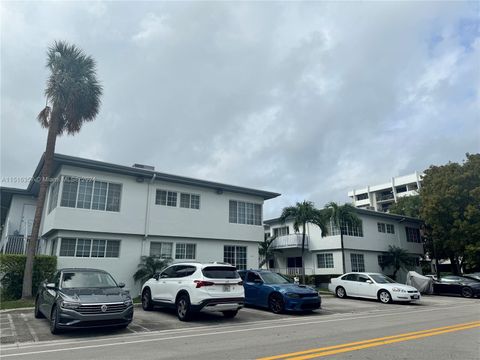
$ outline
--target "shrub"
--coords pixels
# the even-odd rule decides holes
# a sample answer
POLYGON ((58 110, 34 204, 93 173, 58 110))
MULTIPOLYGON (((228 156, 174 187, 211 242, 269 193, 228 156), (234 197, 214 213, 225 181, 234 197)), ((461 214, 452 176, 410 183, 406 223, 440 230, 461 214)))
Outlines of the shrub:
MULTIPOLYGON (((2 286, 2 300, 15 300, 21 298, 22 292, 23 278, 26 259, 26 255, 6 254, 0 254, 0 273, 1 278, 0 282, 2 286)), ((36 294, 39 284, 46 279, 51 278, 55 272, 57 267, 57 259, 55 256, 37 255, 34 260, 32 286, 32 294, 36 294)))

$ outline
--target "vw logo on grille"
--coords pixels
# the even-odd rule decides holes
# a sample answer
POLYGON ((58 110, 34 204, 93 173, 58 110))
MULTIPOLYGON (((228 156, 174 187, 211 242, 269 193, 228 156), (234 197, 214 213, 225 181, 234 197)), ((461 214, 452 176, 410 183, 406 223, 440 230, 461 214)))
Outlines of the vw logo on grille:
POLYGON ((102 312, 106 312, 107 310, 107 304, 106 306, 105 304, 101 306, 101 310, 102 312))

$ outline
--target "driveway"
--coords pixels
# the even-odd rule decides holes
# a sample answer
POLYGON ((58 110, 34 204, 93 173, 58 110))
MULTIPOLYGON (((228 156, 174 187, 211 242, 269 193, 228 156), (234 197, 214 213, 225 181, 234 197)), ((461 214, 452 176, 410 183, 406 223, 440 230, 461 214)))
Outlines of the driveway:
POLYGON ((96 338, 122 336, 141 333, 188 329, 213 328, 217 326, 240 325, 279 320, 311 319, 312 320, 337 314, 373 314, 383 312, 405 311, 431 307, 447 309, 451 306, 455 305, 480 303, 478 299, 466 299, 455 297, 433 296, 425 296, 419 304, 382 304, 376 301, 359 299, 338 299, 331 296, 322 296, 322 309, 312 312, 300 314, 286 314, 276 315, 266 310, 248 307, 241 310, 235 319, 226 319, 220 314, 211 314, 201 313, 196 316, 193 321, 186 323, 178 320, 174 311, 166 309, 159 309, 149 312, 144 312, 139 306, 135 308, 134 320, 127 329, 117 330, 106 329, 99 330, 95 329, 71 331, 55 336, 50 333, 48 321, 44 319, 35 319, 33 315, 33 309, 4 311, 0 313, 0 344, 5 345, 10 344, 35 343, 44 341, 80 339, 84 341, 91 337, 96 338))

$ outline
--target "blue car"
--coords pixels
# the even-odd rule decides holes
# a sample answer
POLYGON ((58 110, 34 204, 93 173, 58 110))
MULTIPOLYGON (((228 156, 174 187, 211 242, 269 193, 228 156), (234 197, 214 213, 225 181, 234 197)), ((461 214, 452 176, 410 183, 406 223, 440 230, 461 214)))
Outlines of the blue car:
POLYGON ((281 313, 285 311, 299 311, 314 310, 321 307, 321 298, 316 290, 308 286, 295 284, 289 279, 277 273, 265 270, 243 270, 238 272, 242 279, 245 292, 245 304, 268 308, 274 313, 281 313))

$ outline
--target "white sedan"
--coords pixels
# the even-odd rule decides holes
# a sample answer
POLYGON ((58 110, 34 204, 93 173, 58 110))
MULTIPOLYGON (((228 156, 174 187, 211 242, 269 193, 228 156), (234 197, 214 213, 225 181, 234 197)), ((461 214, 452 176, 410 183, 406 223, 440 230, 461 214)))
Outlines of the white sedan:
POLYGON ((400 301, 404 302, 419 301, 421 298, 419 291, 414 287, 398 283, 383 274, 377 273, 359 273, 358 272, 345 274, 337 278, 332 278, 328 287, 331 292, 335 293, 337 297, 344 298, 348 296, 376 299, 383 303, 389 303, 393 301, 400 301))

